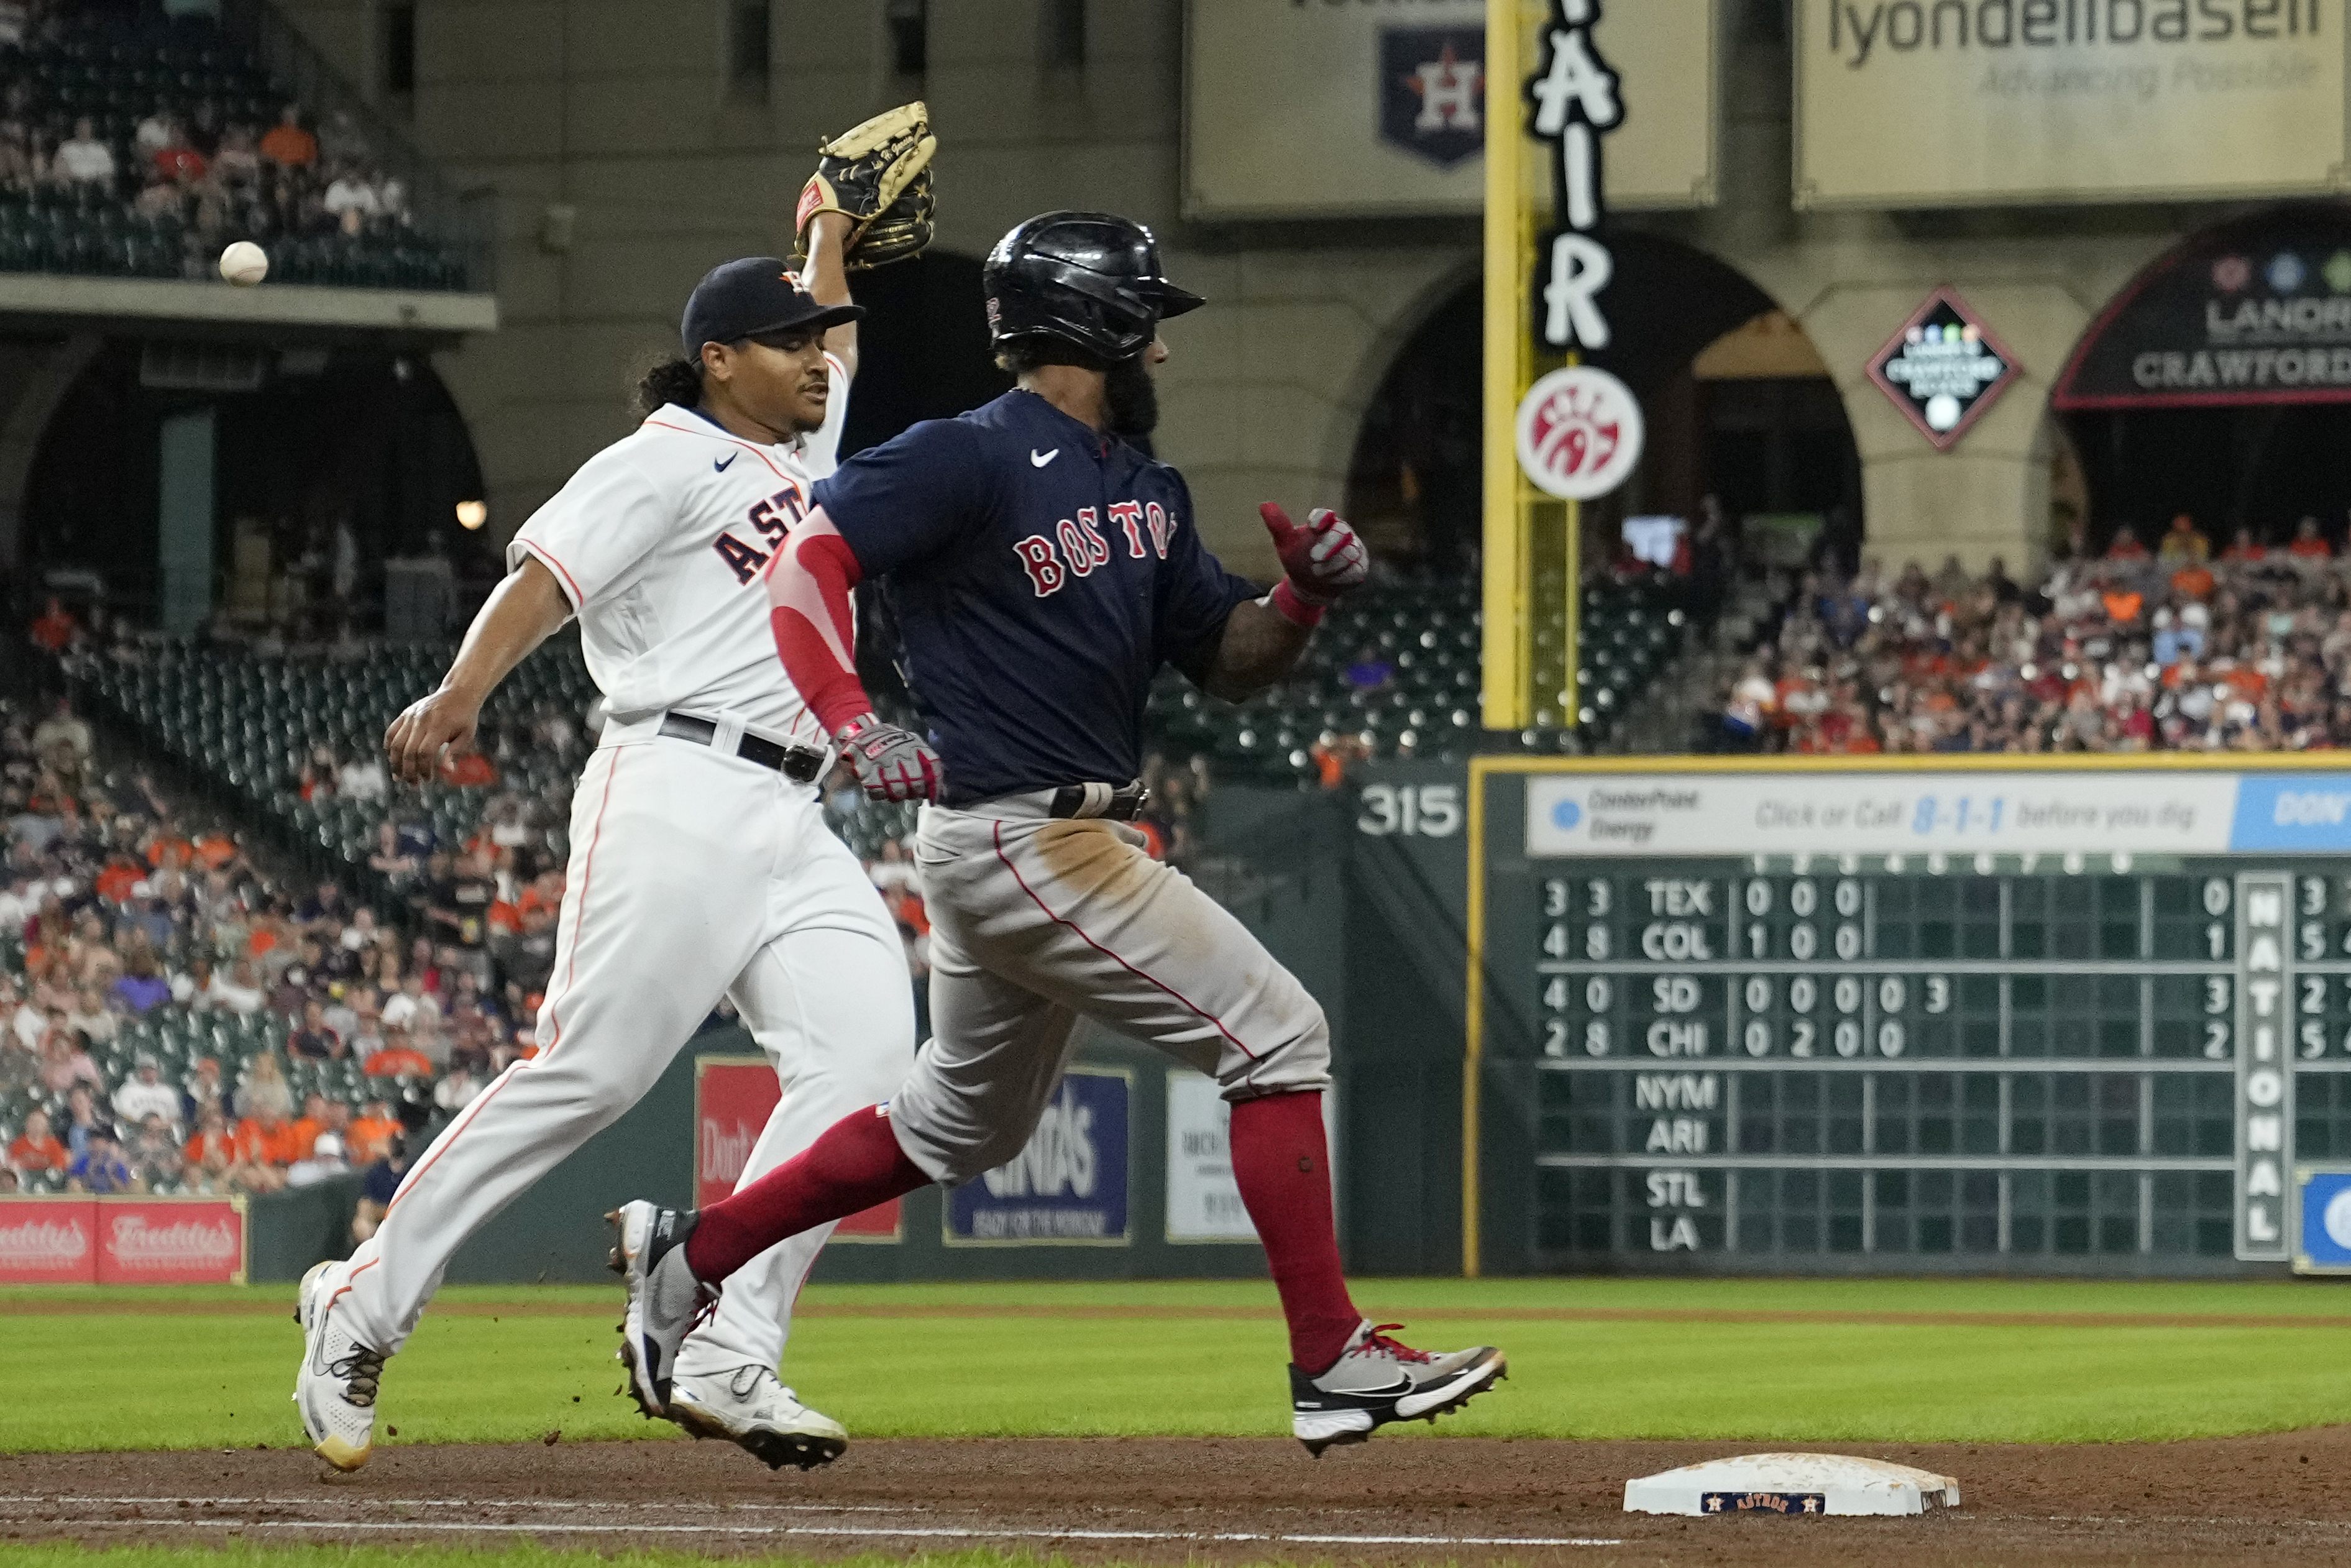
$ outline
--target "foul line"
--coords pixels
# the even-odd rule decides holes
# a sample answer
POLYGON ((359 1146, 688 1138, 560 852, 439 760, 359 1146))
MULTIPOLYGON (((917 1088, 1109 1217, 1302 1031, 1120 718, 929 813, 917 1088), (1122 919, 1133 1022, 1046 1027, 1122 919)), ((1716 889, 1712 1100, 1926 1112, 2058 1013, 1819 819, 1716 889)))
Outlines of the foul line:
MULTIPOLYGON (((215 1516, 164 1519, 132 1518, 19 1520, 8 1522, 30 1526, 141 1529, 176 1525, 235 1531, 547 1534, 643 1534, 950 1540, 1263 1542, 1278 1544, 1394 1545, 1426 1547, 1575 1547, 1623 1545, 1622 1539, 1606 1538, 1114 1530, 1072 1527, 1041 1528, 795 1524, 597 1523, 569 1521, 480 1521, 223 1519, 215 1516)), ((104 1502, 101 1499, 10 1499, 0 1501, 104 1502)), ((180 1500, 125 1499, 127 1502, 158 1504, 180 1500)), ((465 1506, 548 1507, 543 1502, 465 1506)), ((436 1500, 406 1506, 460 1506, 436 1500)), ((568 1506, 619 1508, 632 1505, 580 1504, 568 1506)), ((277 1507, 276 1499, 244 1500, 277 1507)))

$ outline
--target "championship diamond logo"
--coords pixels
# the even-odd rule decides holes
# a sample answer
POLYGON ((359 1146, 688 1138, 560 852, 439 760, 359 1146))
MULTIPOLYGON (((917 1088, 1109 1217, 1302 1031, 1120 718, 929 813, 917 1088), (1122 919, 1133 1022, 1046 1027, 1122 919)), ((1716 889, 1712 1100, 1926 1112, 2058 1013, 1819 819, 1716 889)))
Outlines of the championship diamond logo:
POLYGON ((1379 40, 1379 125, 1381 140, 1447 170, 1479 153, 1483 147, 1485 95, 1481 26, 1384 28, 1379 40))

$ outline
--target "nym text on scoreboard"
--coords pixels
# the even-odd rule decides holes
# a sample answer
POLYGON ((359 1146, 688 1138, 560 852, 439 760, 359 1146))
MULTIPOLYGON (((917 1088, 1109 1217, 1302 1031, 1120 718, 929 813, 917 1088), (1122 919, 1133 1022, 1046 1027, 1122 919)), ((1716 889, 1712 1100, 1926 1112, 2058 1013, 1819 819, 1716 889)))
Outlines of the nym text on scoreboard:
POLYGON ((1484 1103, 1472 1114, 1473 1143, 1531 1153, 1531 1172, 1484 1167, 1472 1223, 1535 1265, 1844 1271, 1992 1269, 2135 1272, 2234 1271, 2294 1256, 2296 1161, 2351 1155, 2351 768, 2209 767, 2101 758, 2099 766, 1774 767, 1765 762, 1480 763, 1473 779, 1473 1069, 1484 1103))

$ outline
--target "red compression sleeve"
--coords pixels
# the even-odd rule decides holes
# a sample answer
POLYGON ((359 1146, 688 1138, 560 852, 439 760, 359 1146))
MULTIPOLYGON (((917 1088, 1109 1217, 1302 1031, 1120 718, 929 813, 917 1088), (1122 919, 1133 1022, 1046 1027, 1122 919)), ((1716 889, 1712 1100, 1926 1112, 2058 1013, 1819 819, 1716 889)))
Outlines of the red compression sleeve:
POLYGON ((1321 1093, 1294 1091, 1239 1102, 1231 1106, 1228 1149, 1235 1183, 1263 1244, 1290 1330, 1292 1360, 1311 1375, 1319 1375, 1337 1361, 1362 1320, 1345 1284, 1336 1239, 1321 1093))
POLYGON ((925 1185, 931 1179, 902 1152, 883 1106, 872 1106, 841 1118, 800 1154, 700 1212, 699 1222, 686 1243, 687 1264, 699 1280, 717 1283, 778 1241, 828 1221, 847 1217, 925 1185))
POLYGON ((791 533, 770 566, 768 580, 773 633, 781 660, 797 690, 830 736, 873 706, 854 669, 854 634, 851 591, 863 575, 853 551, 820 508, 791 533))

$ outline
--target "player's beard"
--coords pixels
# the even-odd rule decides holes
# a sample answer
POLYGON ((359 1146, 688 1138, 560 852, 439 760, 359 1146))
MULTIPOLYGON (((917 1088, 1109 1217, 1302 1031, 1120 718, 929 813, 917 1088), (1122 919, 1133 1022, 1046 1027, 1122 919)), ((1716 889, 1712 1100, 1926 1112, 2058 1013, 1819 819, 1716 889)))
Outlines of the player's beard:
POLYGON ((1141 355, 1113 363, 1105 374, 1105 413, 1110 432, 1122 439, 1138 443, 1147 440, 1156 425, 1158 415, 1155 380, 1141 355))

